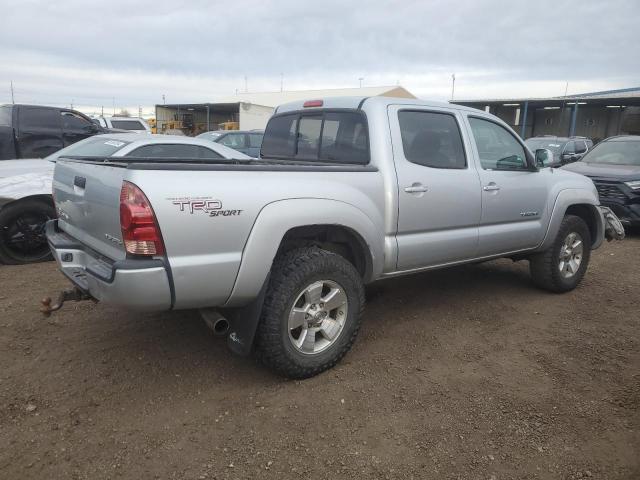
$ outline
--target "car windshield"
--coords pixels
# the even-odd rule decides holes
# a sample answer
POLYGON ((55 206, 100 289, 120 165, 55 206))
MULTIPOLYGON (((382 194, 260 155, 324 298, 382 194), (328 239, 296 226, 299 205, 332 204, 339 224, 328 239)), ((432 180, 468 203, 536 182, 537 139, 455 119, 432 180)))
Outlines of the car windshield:
POLYGON ((582 161, 586 163, 601 164, 632 165, 640 166, 640 141, 610 141, 601 143, 583 157, 582 161))
POLYGON ((94 136, 73 144, 54 153, 45 159, 54 161, 58 158, 64 156, 75 156, 106 157, 110 156, 131 142, 119 140, 112 138, 100 136, 94 136))
POLYGON ((134 120, 111 120, 111 124, 113 128, 128 130, 146 130, 144 126, 140 121, 134 120))
POLYGON ((538 149, 546 149, 551 150, 555 154, 560 154, 564 145, 567 141, 559 141, 556 139, 527 139, 525 142, 528 148, 534 152, 538 149))

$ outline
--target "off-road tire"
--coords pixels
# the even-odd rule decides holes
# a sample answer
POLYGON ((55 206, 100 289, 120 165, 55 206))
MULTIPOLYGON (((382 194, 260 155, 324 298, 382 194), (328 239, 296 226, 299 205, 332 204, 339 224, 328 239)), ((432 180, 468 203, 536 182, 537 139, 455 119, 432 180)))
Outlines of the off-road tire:
POLYGON ((565 215, 552 246, 545 251, 530 258, 530 271, 534 284, 538 287, 556 293, 561 293, 573 290, 581 281, 588 267, 591 250, 591 235, 588 226, 582 218, 572 215, 565 215), (560 253, 566 238, 571 232, 576 232, 582 237, 583 245, 582 259, 577 272, 571 278, 564 278, 559 271, 560 253))
POLYGON ((261 362, 281 375, 289 378, 300 379, 311 377, 331 368, 348 352, 356 338, 360 326, 365 301, 363 281, 353 265, 340 255, 315 247, 306 247, 291 250, 277 257, 273 265, 259 325, 256 334, 256 353, 261 362), (297 351, 289 339, 288 316, 299 292, 307 285, 317 280, 332 280, 341 285, 348 298, 348 307, 343 329, 333 344, 323 351, 310 355, 297 351))
POLYGON ((56 214, 53 205, 45 201, 32 198, 28 198, 8 205, 0 210, 0 263, 15 265, 40 262, 52 259, 52 255, 46 242, 39 248, 35 251, 30 252, 18 252, 7 245, 7 240, 6 236, 9 228, 21 216, 27 215, 42 216, 42 232, 44 232, 44 224, 46 220, 55 218, 56 214))

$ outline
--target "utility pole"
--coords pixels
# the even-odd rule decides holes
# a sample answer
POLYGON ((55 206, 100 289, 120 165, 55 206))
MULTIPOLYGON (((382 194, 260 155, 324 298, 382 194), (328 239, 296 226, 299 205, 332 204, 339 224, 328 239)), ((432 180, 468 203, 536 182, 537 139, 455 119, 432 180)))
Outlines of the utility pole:
POLYGON ((364 77, 360 77, 359 79, 358 77, 359 83, 359 88, 362 88, 364 77))
POLYGON ((453 73, 452 76, 452 85, 451 100, 455 99, 454 98, 455 88, 455 73, 453 73))
POLYGON ((104 117, 104 106, 101 106, 101 117, 104 117))
POLYGON ((74 106, 74 99, 71 100, 70 109, 73 110, 74 106))
POLYGON ((139 104, 138 111, 138 117, 141 118, 142 118, 142 109, 140 105, 139 104))
POLYGON ((10 82, 11 96, 12 100, 12 104, 15 104, 14 95, 14 89, 12 79, 10 82))

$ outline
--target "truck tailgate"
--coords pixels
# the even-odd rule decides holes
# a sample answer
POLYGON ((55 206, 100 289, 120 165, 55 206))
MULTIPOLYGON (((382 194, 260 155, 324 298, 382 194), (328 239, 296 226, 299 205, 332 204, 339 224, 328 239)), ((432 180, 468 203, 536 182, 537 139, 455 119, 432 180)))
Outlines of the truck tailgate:
POLYGON ((121 187, 126 169, 112 165, 59 159, 54 170, 53 189, 59 221, 59 228, 99 253, 113 260, 126 259, 126 254, 121 233, 119 208, 121 187))

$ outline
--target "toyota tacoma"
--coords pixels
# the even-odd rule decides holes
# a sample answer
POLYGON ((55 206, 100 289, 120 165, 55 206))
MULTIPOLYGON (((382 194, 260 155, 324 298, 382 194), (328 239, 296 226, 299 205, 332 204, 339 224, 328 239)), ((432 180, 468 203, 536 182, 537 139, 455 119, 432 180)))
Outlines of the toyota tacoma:
POLYGON ((335 365, 350 348, 358 333, 365 303, 364 285, 379 280, 433 269, 505 257, 529 261, 533 284, 555 293, 573 290, 585 275, 592 251, 601 245, 605 236, 621 236, 615 215, 601 206, 593 182, 582 175, 544 167, 552 152, 540 149, 533 154, 505 123, 486 112, 451 104, 383 97, 363 98, 349 97, 295 102, 278 107, 266 128, 259 159, 237 160, 144 158, 60 157, 55 167, 53 188, 58 219, 47 223, 47 238, 59 267, 74 285, 52 305, 49 298, 42 309, 48 314, 68 299, 90 298, 130 309, 152 310, 197 309, 215 330, 226 335, 229 348, 241 354, 255 353, 267 366, 292 379, 310 377, 335 365))

